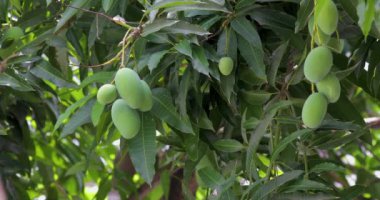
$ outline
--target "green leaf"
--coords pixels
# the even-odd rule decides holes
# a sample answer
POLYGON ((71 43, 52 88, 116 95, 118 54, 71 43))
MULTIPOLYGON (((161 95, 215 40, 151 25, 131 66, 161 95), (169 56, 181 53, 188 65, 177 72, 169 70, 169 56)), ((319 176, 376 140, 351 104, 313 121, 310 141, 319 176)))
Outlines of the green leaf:
POLYGON ((172 20, 162 19, 158 19, 152 22, 153 23, 145 24, 143 27, 143 31, 141 35, 142 36, 144 37, 149 35, 150 34, 157 32, 166 27, 172 26, 173 25, 179 22, 179 20, 172 20))
POLYGON ((154 103, 151 112, 158 118, 164 121, 180 131, 187 133, 193 133, 193 130, 190 121, 187 117, 182 117, 177 113, 175 108, 172 102, 172 98, 168 90, 163 88, 157 88, 152 91, 154 103))
POLYGON ((78 127, 91 122, 91 110, 95 102, 95 100, 93 100, 88 102, 84 105, 84 106, 78 109, 72 116, 68 122, 68 123, 65 124, 62 131, 60 135, 60 138, 66 137, 66 136, 71 134, 75 132, 75 131, 78 127))
POLYGON ((12 88, 16 90, 25 92, 28 91, 34 91, 34 89, 24 80, 19 80, 22 78, 17 78, 13 76, 12 77, 9 73, 5 72, 6 73, 0 73, 0 86, 6 86, 12 88))
POLYGON ((85 7, 88 2, 91 2, 88 0, 74 0, 70 5, 70 7, 67 7, 62 16, 59 20, 55 29, 55 33, 56 32, 60 29, 75 15, 79 12, 80 12, 80 9, 77 8, 81 8, 85 7))
POLYGON ((261 140, 266 133, 266 130, 271 123, 278 110, 293 104, 298 103, 295 101, 278 101, 275 103, 270 102, 266 105, 267 107, 264 115, 260 122, 252 134, 249 140, 246 157, 246 162, 245 169, 248 174, 248 177, 252 177, 250 173, 255 173, 254 176, 257 180, 258 176, 257 171, 252 169, 251 168, 254 163, 252 162, 254 155, 255 155, 258 148, 261 140))
POLYGON ((97 72, 92 75, 85 78, 81 83, 79 87, 79 88, 83 88, 89 85, 90 84, 97 82, 98 83, 106 83, 111 82, 112 79, 115 74, 115 72, 114 72, 100 71, 102 72, 97 72))
POLYGON ((72 166, 66 171, 65 176, 68 176, 76 174, 85 170, 86 168, 86 162, 84 161, 80 161, 76 163, 72 166))
POLYGON ((292 142, 296 139, 301 137, 312 132, 312 130, 308 129, 301 129, 303 130, 299 130, 295 132, 294 132, 288 136, 281 140, 281 142, 277 145, 276 146, 271 156, 271 163, 273 163, 284 149, 292 142))
POLYGON ((221 174, 211 167, 205 167, 198 170, 198 174, 200 178, 205 185, 206 186, 211 188, 215 188, 219 186, 224 180, 223 176, 221 174))
POLYGON ((252 199, 259 200, 265 199, 266 195, 267 196, 275 190, 286 183, 299 177, 303 172, 302 170, 292 170, 294 171, 287 172, 282 175, 273 178, 273 179, 266 183, 258 187, 257 190, 255 190, 252 196, 252 199))
POLYGON ((194 69, 203 74, 207 76, 208 76, 210 72, 209 68, 209 64, 206 56, 205 53, 204 49, 198 46, 194 46, 192 52, 193 52, 193 56, 192 62, 194 69))
POLYGON ((108 12, 112 5, 113 5, 114 1, 115 0, 102 0, 102 6, 105 12, 108 12))
POLYGON ((278 69, 284 56, 286 51, 288 47, 289 42, 287 42, 282 44, 273 52, 273 53, 271 57, 271 63, 270 68, 268 74, 268 81, 270 85, 275 86, 277 73, 278 73, 278 69))
POLYGON ((141 113, 141 127, 139 133, 133 138, 127 141, 129 153, 133 164, 137 172, 141 174, 141 175, 148 184, 151 185, 155 172, 154 166, 156 158, 156 144, 155 140, 156 134, 156 125, 154 120, 149 113, 141 113))
POLYGON ((55 124, 53 131, 54 132, 61 126, 64 121, 65 120, 78 108, 80 107, 92 98, 93 98, 94 95, 89 95, 85 97, 74 103, 67 108, 64 113, 61 114, 58 118, 56 123, 55 124))
POLYGON ((270 99, 273 94, 265 91, 260 90, 256 91, 248 91, 244 90, 240 93, 242 94, 242 98, 248 103, 252 105, 262 105, 270 99))
POLYGON ((359 19, 358 23, 365 37, 366 39, 371 29, 375 16, 375 0, 366 0, 368 1, 363 0, 359 0, 359 2, 357 6, 357 14, 359 18, 359 19))
POLYGON ((204 29, 200 26, 195 24, 191 24, 187 22, 183 21, 180 21, 170 26, 163 28, 162 30, 169 33, 174 34, 182 34, 186 35, 193 34, 202 36, 210 34, 209 32, 204 29))
POLYGON ((296 191, 313 191, 317 190, 320 191, 327 190, 331 189, 324 184, 316 181, 304 179, 302 179, 288 186, 284 189, 287 193, 292 193, 296 191))
POLYGON ((295 33, 297 33, 301 30, 307 25, 309 17, 313 14, 314 2, 315 1, 307 0, 301 0, 300 2, 300 6, 297 13, 297 19, 295 23, 295 33))
POLYGON ((179 52, 192 58, 192 51, 191 46, 189 40, 183 39, 185 40, 182 40, 173 47, 179 52))
POLYGON ((179 0, 165 0, 163 1, 158 1, 150 8, 147 10, 150 11, 155 10, 163 8, 175 7, 179 6, 188 5, 198 4, 199 2, 200 1, 195 1, 189 0, 185 1, 179 0))
POLYGON ((214 3, 210 1, 206 2, 199 2, 195 4, 181 5, 170 7, 168 7, 163 11, 166 12, 185 11, 194 10, 214 11, 219 11, 229 13, 229 12, 225 7, 215 3, 214 3))
POLYGON ((91 113, 91 120, 94 126, 98 126, 97 125, 99 122, 101 116, 104 110, 105 106, 96 101, 92 108, 91 113))
POLYGON ((148 66, 149 70, 152 71, 156 68, 160 61, 163 57, 164 55, 168 53, 168 50, 162 50, 164 51, 159 51, 154 53, 149 57, 148 66))
POLYGON ((322 172, 338 171, 342 171, 346 170, 344 168, 333 163, 327 162, 323 162, 325 163, 321 163, 316 165, 309 170, 309 173, 314 173, 318 174, 322 172))
POLYGON ((265 134, 268 127, 271 123, 276 113, 274 112, 269 112, 265 114, 265 116, 260 121, 259 125, 257 127, 250 137, 246 155, 246 164, 245 169, 248 174, 248 177, 252 177, 250 173, 254 173, 253 175, 256 179, 259 177, 257 171, 253 169, 252 168, 252 163, 253 157, 255 154, 259 145, 260 141, 265 134))
POLYGON ((53 83, 57 86, 60 87, 73 88, 77 87, 77 85, 70 81, 66 80, 62 77, 62 73, 52 66, 51 66, 49 62, 45 61, 41 61, 43 62, 39 62, 35 67, 31 68, 30 72, 37 77, 41 78, 43 80, 45 79, 53 83))
POLYGON ((239 141, 232 139, 220 139, 213 143, 213 146, 218 150, 224 152, 232 152, 230 153, 241 151, 244 147, 239 141))
POLYGON ((263 60, 263 54, 262 49, 259 49, 255 47, 255 46, 248 42, 243 38, 239 36, 238 37, 238 47, 240 52, 242 56, 245 60, 256 76, 256 77, 265 81, 267 80, 265 73, 265 66, 263 60))

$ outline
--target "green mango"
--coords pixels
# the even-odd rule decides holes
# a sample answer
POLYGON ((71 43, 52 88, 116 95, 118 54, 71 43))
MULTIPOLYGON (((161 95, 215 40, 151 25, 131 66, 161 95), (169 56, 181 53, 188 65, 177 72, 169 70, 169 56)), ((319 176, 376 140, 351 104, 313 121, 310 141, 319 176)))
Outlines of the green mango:
POLYGON ((97 99, 100 104, 105 105, 114 101, 117 97, 117 91, 115 86, 111 84, 106 84, 102 86, 101 86, 98 91, 97 94, 97 99))
POLYGON ((143 88, 140 79, 138 75, 134 70, 127 68, 122 68, 117 71, 115 78, 115 84, 118 92, 121 97, 127 102, 130 107, 135 109, 139 108, 142 104, 144 95, 143 88))
POLYGON ((338 78, 333 74, 330 74, 316 84, 318 91, 319 92, 325 95, 330 103, 334 103, 337 102, 340 96, 341 90, 340 82, 338 78))
POLYGON ((139 132, 141 123, 140 117, 138 112, 130 107, 128 103, 123 99, 117 99, 113 104, 111 110, 111 114, 112 120, 115 126, 123 137, 126 139, 130 139, 132 138, 139 132))
POLYGON ((315 83, 319 81, 325 77, 330 71, 333 64, 333 57, 331 51, 327 47, 321 46, 311 50, 307 56, 304 65, 304 74, 305 76, 310 82, 315 83))
POLYGON ((322 6, 319 12, 318 18, 317 21, 318 27, 325 33, 329 35, 333 34, 336 30, 338 25, 339 15, 338 10, 336 6, 332 0, 326 0, 326 1, 322 6))
POLYGON ((227 76, 232 73, 233 67, 233 62, 232 58, 228 57, 222 57, 219 61, 219 70, 223 75, 227 76))
POLYGON ((303 106, 302 111, 302 120, 306 127, 312 128, 316 128, 319 127, 323 120, 325 116, 327 111, 327 107, 328 103, 326 97, 321 93, 312 93, 306 100, 303 106))
POLYGON ((308 27, 309 33, 312 37, 314 33, 314 40, 316 44, 321 45, 326 45, 328 44, 331 37, 328 34, 324 33, 321 29, 315 30, 314 29, 314 16, 311 16, 310 20, 309 18, 308 27))
POLYGON ((153 103, 152 93, 150 88, 148 84, 144 81, 142 81, 143 90, 144 94, 143 101, 139 109, 139 110, 143 112, 150 111, 152 109, 153 103))

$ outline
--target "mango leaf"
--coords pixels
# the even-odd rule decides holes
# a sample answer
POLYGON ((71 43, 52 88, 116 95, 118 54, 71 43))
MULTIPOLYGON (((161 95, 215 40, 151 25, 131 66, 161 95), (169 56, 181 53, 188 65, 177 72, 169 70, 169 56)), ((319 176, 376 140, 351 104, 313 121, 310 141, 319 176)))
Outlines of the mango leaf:
POLYGON ((92 75, 85 78, 81 83, 79 87, 79 88, 83 88, 89 85, 90 84, 97 82, 98 83, 104 83, 111 82, 111 80, 115 74, 115 72, 111 72, 103 71, 102 72, 98 72, 92 75))
POLYGON ((74 103, 67 108, 64 113, 61 114, 58 118, 56 123, 55 124, 53 131, 54 132, 61 126, 65 119, 66 120, 77 108, 81 107, 81 106, 92 98, 93 98, 94 95, 89 95, 85 97, 74 103))
POLYGON ((221 174, 211 167, 205 167, 198 170, 198 174, 200 178, 205 185, 206 186, 211 188, 215 188, 221 184, 224 180, 223 176, 221 174))
POLYGON ((292 193, 296 191, 313 191, 317 190, 320 191, 327 190, 331 189, 324 184, 316 181, 304 179, 301 179, 290 185, 286 187, 285 188, 284 190, 288 193, 292 193))
POLYGON ((225 7, 213 2, 209 1, 207 2, 199 2, 195 4, 181 5, 170 7, 167 8, 163 11, 166 12, 183 11, 196 10, 215 11, 219 11, 228 13, 229 12, 225 7))
POLYGON ((204 49, 198 46, 194 46, 192 51, 193 53, 193 57, 192 62, 194 69, 203 74, 208 76, 210 72, 209 68, 209 64, 206 56, 205 53, 204 49))
POLYGON ((252 105, 262 105, 266 103, 264 102, 267 102, 273 94, 268 92, 259 90, 257 91, 245 91, 245 90, 241 92, 242 98, 248 103, 252 105))
POLYGON ((344 168, 333 163, 327 162, 323 162, 325 163, 321 163, 316 165, 309 170, 309 173, 319 173, 323 172, 338 171, 342 171, 346 170, 344 168))
POLYGON ((0 73, 0 86, 6 86, 14 89, 20 91, 34 91, 34 90, 25 80, 23 81, 18 78, 16 78, 7 73, 0 73))
POLYGON ((202 36, 206 35, 211 34, 200 26, 199 25, 191 24, 187 22, 183 21, 180 21, 170 26, 163 28, 162 30, 169 33, 176 34, 182 34, 186 35, 193 34, 202 36))
POLYGON ((76 163, 72 166, 66 171, 65 176, 68 176, 76 174, 79 172, 81 172, 85 170, 86 168, 86 162, 84 161, 80 161, 76 163))
POLYGON ((71 134, 75 132, 75 131, 78 127, 91 122, 91 110, 95 102, 95 100, 93 100, 88 102, 84 105, 84 106, 78 109, 72 116, 68 122, 68 123, 65 124, 62 131, 60 135, 60 138, 66 137, 66 136, 71 134))
POLYGON ((375 0, 370 0, 364 1, 366 0, 359 0, 357 7, 357 14, 359 18, 359 19, 358 23, 365 37, 366 39, 371 29, 375 16, 375 0))
POLYGON ((59 20, 55 29, 55 33, 56 32, 60 29, 75 15, 79 12, 80 12, 80 9, 77 8, 81 8, 85 7, 88 2, 90 2, 90 0, 74 0, 70 5, 70 7, 67 7, 62 16, 59 20))
POLYGON ((175 0, 166 0, 162 1, 158 1, 151 7, 147 10, 150 11, 155 10, 163 8, 175 7, 179 6, 188 5, 198 4, 199 2, 200 1, 187 0, 189 1, 175 0))
POLYGON ((97 125, 99 122, 101 116, 104 110, 105 106, 96 101, 92 108, 91 113, 91 120, 94 126, 98 126, 97 125))
POLYGON ((156 134, 156 125, 154 120, 149 113, 141 113, 141 127, 139 133, 133 138, 127 141, 129 153, 133 164, 137 172, 141 174, 141 175, 150 186, 155 172, 154 166, 156 158, 156 144, 155 140, 156 134))
POLYGON ((183 39, 185 40, 182 40, 173 47, 179 52, 190 57, 192 57, 192 52, 191 45, 189 41, 190 40, 183 39))
POLYGON ((241 36, 238 36, 238 48, 241 54, 246 61, 250 67, 255 73, 257 77, 266 80, 264 60, 264 54, 262 46, 260 37, 255 28, 250 21, 243 17, 239 17, 232 21, 231 24, 232 28, 241 36))
POLYGON ((275 83, 278 70, 279 67, 283 58, 288 47, 289 42, 286 42, 278 47, 273 53, 271 57, 271 63, 270 68, 268 74, 268 81, 270 85, 275 86, 275 83))
POLYGON ((299 130, 295 132, 294 132, 280 141, 281 142, 277 145, 276 146, 271 156, 271 163, 273 163, 284 149, 292 142, 296 139, 301 137, 312 132, 312 130, 308 129, 301 129, 303 130, 299 130))
POLYGON ((232 139, 220 139, 213 143, 213 146, 218 150, 224 152, 229 152, 231 153, 241 151, 244 147, 239 141, 232 139))
POLYGON ((57 86, 60 87, 73 88, 77 87, 77 85, 70 81, 66 80, 62 77, 62 73, 52 66, 51 66, 49 62, 45 61, 44 61, 37 63, 35 67, 31 68, 30 72, 37 77, 38 77, 44 80, 45 79, 53 83, 57 86))
POLYGON ((269 194, 281 186, 290 181, 298 178, 303 172, 302 170, 292 170, 294 171, 287 172, 282 175, 275 177, 271 180, 268 182, 264 184, 259 186, 254 192, 252 196, 252 199, 259 200, 265 199, 269 194))
POLYGON ((151 112, 158 118, 164 121, 180 131, 187 133, 193 133, 193 130, 190 121, 187 117, 182 117, 177 113, 172 101, 172 98, 168 90, 163 88, 157 88, 152 91, 154 103, 151 112))
POLYGON ((108 12, 112 5, 113 5, 114 1, 115 0, 102 0, 102 6, 105 12, 108 12))
POLYGON ((162 19, 158 19, 152 22, 153 23, 145 24, 143 27, 143 31, 141 35, 142 36, 144 37, 149 35, 150 34, 157 32, 162 29, 166 27, 172 26, 173 25, 179 22, 178 20, 170 20, 162 19))
POLYGON ((301 0, 300 2, 300 6, 297 12, 297 19, 295 23, 295 33, 297 33, 301 30, 307 25, 309 17, 313 14, 313 13, 314 1, 306 0, 301 0))
POLYGON ((160 61, 167 52, 168 54, 168 50, 162 50, 164 51, 159 51, 152 54, 149 58, 148 63, 148 67, 150 71, 152 71, 156 68, 160 61))

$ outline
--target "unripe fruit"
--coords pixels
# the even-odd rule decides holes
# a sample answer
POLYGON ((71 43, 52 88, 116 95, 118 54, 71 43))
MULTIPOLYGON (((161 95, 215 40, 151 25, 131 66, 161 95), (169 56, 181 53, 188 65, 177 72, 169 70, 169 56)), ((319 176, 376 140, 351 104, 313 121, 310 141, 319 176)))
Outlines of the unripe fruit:
POLYGON ((330 35, 336 31, 338 23, 338 20, 339 14, 336 6, 332 0, 327 0, 322 7, 318 16, 318 18, 317 22, 320 29, 325 33, 330 35))
POLYGON ((151 110, 151 109, 153 105, 152 93, 148 84, 144 81, 142 81, 142 86, 144 94, 143 100, 141 105, 139 109, 140 111, 145 112, 151 110))
POLYGON ((311 16, 310 20, 309 18, 308 27, 309 33, 312 37, 314 33, 314 41, 319 45, 324 45, 328 44, 329 41, 331 37, 327 34, 323 32, 323 31, 319 29, 318 32, 315 30, 314 29, 314 16, 311 16))
POLYGON ((16 27, 12 27, 7 30, 4 35, 4 39, 6 39, 11 40, 20 39, 20 37, 24 36, 23 30, 19 27, 15 26, 16 27))
POLYGON ((335 103, 339 99, 341 91, 341 88, 340 83, 337 77, 333 74, 330 74, 316 84, 319 93, 320 93, 324 94, 330 103, 335 103))
POLYGON ((233 68, 233 60, 229 57, 222 57, 219 62, 219 69, 221 73, 222 74, 226 76, 230 74, 232 72, 233 68))
POLYGON ((114 85, 110 84, 106 84, 102 86, 101 86, 98 91, 97 94, 97 99, 100 104, 105 105, 112 102, 117 98, 117 94, 116 87, 114 85))
POLYGON ((127 139, 133 138, 139 131, 140 129, 140 123, 141 125, 140 117, 137 111, 131 108, 126 101, 122 99, 119 99, 114 102, 112 106, 111 113, 112 120, 115 126, 119 131, 122 136, 127 139))
POLYGON ((326 98, 323 94, 319 93, 312 93, 306 100, 303 106, 302 113, 302 118, 303 122, 307 127, 311 128, 315 128, 319 127, 323 120, 327 110, 327 105, 328 103, 326 98))
POLYGON ((321 46, 311 50, 306 58, 304 65, 304 74, 305 76, 310 82, 315 83, 319 81, 325 77, 329 72, 333 64, 333 59, 331 51, 326 47, 321 46))
POLYGON ((122 68, 117 71, 115 78, 115 84, 118 92, 121 97, 127 102, 130 107, 136 109, 140 107, 142 103, 143 98, 143 94, 142 85, 139 77, 137 73, 131 69, 127 68, 122 68))

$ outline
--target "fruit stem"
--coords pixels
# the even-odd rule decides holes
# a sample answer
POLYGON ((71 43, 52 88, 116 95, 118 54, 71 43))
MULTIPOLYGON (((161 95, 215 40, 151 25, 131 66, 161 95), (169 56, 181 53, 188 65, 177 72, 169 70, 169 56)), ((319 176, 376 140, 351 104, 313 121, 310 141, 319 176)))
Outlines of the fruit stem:
POLYGON ((313 82, 311 85, 311 89, 312 93, 315 93, 315 86, 313 82))

